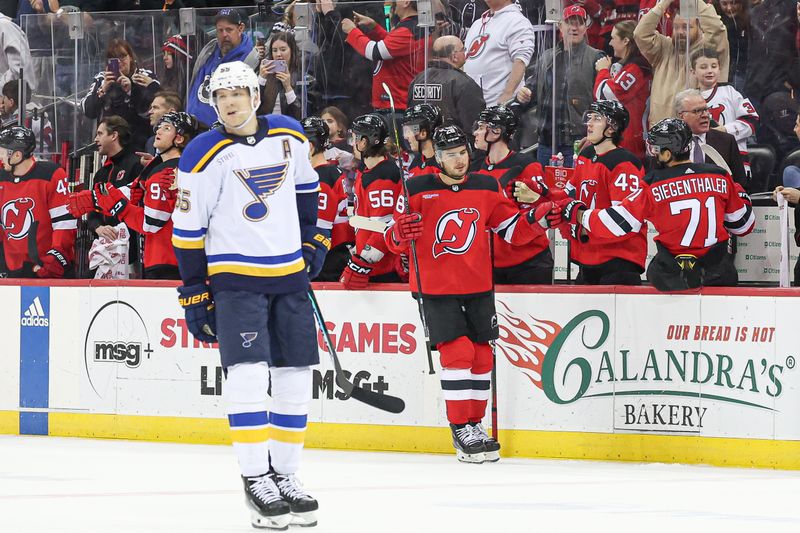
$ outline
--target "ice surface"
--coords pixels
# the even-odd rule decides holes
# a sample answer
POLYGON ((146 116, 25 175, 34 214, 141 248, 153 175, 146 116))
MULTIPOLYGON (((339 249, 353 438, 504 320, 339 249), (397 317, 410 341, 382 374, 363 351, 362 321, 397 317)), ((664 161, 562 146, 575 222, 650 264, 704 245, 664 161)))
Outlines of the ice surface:
MULTIPOLYGON (((470 465, 458 463, 453 456, 306 450, 300 475, 308 491, 320 500, 319 526, 312 529, 290 528, 293 532, 328 533, 456 532, 461 533, 655 531, 683 532, 800 532, 800 472, 667 465, 574 461, 502 459, 498 464, 470 465)), ((0 436, 0 531, 14 533, 43 532, 119 533, 126 532, 251 532, 234 454, 230 447, 36 437, 0 436)))

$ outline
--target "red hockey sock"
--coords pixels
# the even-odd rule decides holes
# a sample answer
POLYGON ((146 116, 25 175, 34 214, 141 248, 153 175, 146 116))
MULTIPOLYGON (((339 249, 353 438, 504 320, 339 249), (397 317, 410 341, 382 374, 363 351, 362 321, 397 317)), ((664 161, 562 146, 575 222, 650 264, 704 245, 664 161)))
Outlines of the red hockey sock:
POLYGON ((471 368, 474 357, 474 350, 472 342, 465 337, 460 337, 454 340, 438 344, 437 348, 440 353, 440 361, 442 366, 441 377, 441 384, 446 407, 448 421, 453 424, 465 424, 469 419, 470 413, 472 380, 471 375, 471 368))

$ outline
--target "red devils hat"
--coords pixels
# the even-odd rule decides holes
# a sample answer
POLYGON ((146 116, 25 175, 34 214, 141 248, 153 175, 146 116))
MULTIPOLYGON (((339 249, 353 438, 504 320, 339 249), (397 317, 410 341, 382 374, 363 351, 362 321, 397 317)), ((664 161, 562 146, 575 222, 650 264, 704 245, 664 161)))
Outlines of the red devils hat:
POLYGON ((173 55, 180 54, 189 59, 193 58, 189 55, 186 40, 180 35, 172 35, 162 44, 162 51, 166 51, 172 53, 173 55))
POLYGON ((564 9, 562 17, 565 21, 573 17, 578 17, 585 21, 588 19, 587 14, 584 8, 579 5, 575 4, 569 6, 564 9))

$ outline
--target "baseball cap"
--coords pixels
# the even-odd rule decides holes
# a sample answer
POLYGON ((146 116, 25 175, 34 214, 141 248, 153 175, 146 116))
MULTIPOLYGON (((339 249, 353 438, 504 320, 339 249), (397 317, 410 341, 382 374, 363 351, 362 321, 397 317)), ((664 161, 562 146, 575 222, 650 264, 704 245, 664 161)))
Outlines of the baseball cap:
POLYGON ((243 24, 244 22, 242 15, 239 10, 228 8, 223 8, 218 11, 214 18, 215 23, 221 20, 226 20, 230 22, 235 25, 243 24))
POLYGON ((587 14, 584 8, 577 4, 573 4, 565 8, 562 16, 563 20, 567 20, 573 17, 578 17, 584 20, 584 21, 588 19, 587 14))

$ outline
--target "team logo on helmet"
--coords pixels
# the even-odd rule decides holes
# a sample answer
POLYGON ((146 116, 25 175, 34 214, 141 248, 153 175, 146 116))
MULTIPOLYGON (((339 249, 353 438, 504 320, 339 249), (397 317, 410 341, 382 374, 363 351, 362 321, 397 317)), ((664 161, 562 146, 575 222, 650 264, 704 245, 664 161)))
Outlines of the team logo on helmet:
POLYGON ((251 221, 259 221, 264 219, 268 215, 269 210, 265 202, 266 199, 279 189, 285 180, 288 167, 288 162, 284 162, 279 164, 262 167, 234 170, 235 173, 256 200, 246 205, 243 211, 244 217, 251 221))
POLYGON ((463 208, 446 212, 439 220, 436 225, 436 240, 433 245, 433 254, 434 258, 447 253, 458 255, 466 254, 475 240, 477 233, 477 222, 480 217, 479 210, 472 208, 463 208))
POLYGON ((486 43, 491 35, 485 33, 484 35, 480 35, 475 39, 471 43, 466 54, 466 59, 473 59, 479 57, 486 48, 486 43))
POLYGON ((26 197, 12 200, 4 204, 2 208, 2 225, 8 237, 14 240, 20 240, 26 238, 34 220, 33 210, 35 206, 34 199, 26 197))

